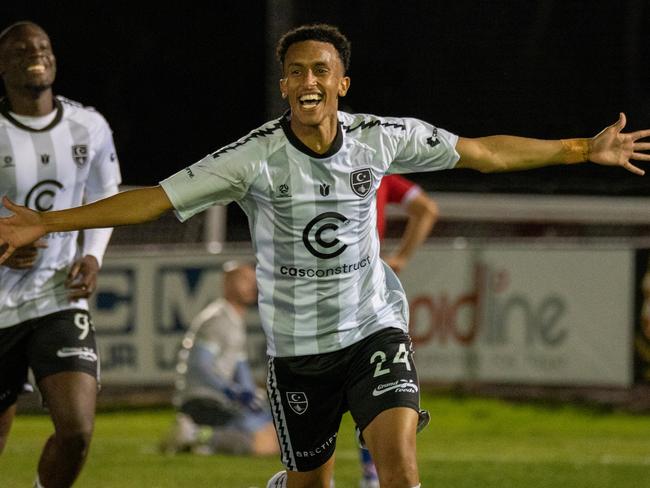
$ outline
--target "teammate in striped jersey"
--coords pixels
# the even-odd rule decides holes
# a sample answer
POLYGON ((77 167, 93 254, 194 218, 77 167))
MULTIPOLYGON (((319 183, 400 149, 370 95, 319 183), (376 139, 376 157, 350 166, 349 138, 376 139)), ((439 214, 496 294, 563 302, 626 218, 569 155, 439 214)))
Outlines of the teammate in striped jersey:
MULTIPOLYGON (((48 440, 41 455, 35 486, 70 486, 76 478, 86 458, 93 428, 99 371, 99 365, 93 327, 89 317, 87 299, 93 292, 104 252, 112 229, 95 229, 84 232, 82 247, 77 244, 78 231, 52 232, 33 243, 27 243, 0 266, 0 450, 4 447, 15 412, 17 397, 27 380, 28 366, 32 370, 53 421, 55 432, 48 440)), ((20 22, 9 27, 0 34, 0 69, 6 90, 6 98, 0 100, 0 193, 20 202, 37 211, 56 210, 72 207, 117 193, 120 175, 110 128, 102 116, 93 110, 53 94, 52 87, 56 72, 56 64, 49 38, 43 29, 30 22, 20 22)), ((0 216, 11 213, 0 206, 0 216)))
POLYGON ((338 99, 348 92, 349 41, 333 26, 312 24, 289 31, 279 42, 278 53, 284 74, 279 89, 291 108, 285 115, 264 125, 234 143, 211 154, 153 187, 130 191, 75 209, 39 213, 4 198, 3 203, 15 215, 0 219, 0 245, 7 245, 0 262, 18 247, 35 241, 47 232, 131 224, 153 220, 173 208, 182 221, 215 204, 237 201, 248 215, 256 257, 260 313, 267 339, 269 362, 267 386, 286 471, 274 476, 268 486, 329 487, 334 463, 333 453, 341 415, 349 409, 376 463, 382 488, 410 488, 419 486, 415 435, 420 418, 419 389, 407 333, 408 305, 396 275, 380 260, 374 200, 379 183, 384 174, 429 171, 458 167, 486 172, 522 170, 556 164, 570 164, 591 161, 643 174, 630 160, 650 160, 650 144, 638 140, 650 136, 650 130, 623 133, 625 115, 591 139, 542 140, 509 136, 462 138, 420 120, 338 112, 338 99))

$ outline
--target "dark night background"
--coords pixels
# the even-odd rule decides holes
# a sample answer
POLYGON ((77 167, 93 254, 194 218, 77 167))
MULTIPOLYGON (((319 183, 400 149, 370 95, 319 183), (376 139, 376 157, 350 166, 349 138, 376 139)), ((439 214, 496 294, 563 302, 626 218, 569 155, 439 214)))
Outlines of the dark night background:
MULTIPOLYGON (((266 73, 274 68, 267 57, 277 38, 270 39, 267 16, 280 16, 291 26, 320 20, 338 25, 352 41, 351 91, 345 101, 358 112, 419 117, 467 137, 503 133, 542 138, 588 137, 615 121, 622 110, 628 117, 628 131, 649 127, 650 78, 648 36, 650 3, 640 0, 599 2, 571 0, 411 1, 241 1, 233 2, 178 2, 146 8, 138 2, 1 2, 0 21, 4 27, 17 20, 30 19, 42 25, 52 38, 59 69, 55 92, 99 109, 113 127, 125 184, 150 185, 244 134, 279 113, 270 113, 266 73)), ((429 191, 481 191, 619 195, 645 195, 650 193, 650 176, 637 177, 621 170, 584 165, 501 175, 485 175, 457 170, 413 177, 429 191)))

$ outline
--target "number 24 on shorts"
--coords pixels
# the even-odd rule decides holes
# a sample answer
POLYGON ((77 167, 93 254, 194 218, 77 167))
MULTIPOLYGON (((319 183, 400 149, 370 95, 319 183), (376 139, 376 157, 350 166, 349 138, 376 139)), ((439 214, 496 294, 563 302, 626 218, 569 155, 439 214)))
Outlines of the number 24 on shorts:
MULTIPOLYGON (((387 355, 382 351, 377 351, 372 354, 370 361, 371 365, 376 363, 375 370, 373 377, 378 377, 390 373, 389 367, 383 368, 384 363, 387 361, 387 355)), ((411 371, 411 366, 409 361, 408 352, 404 343, 401 343, 392 361, 393 364, 403 363, 408 371, 411 371)))

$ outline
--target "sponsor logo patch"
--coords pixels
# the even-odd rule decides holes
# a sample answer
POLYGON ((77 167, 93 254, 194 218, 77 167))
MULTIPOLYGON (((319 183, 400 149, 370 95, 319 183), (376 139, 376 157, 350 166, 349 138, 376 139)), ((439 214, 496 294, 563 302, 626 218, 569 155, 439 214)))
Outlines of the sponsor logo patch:
POLYGON ((329 259, 339 256, 348 247, 338 237, 339 228, 349 224, 349 220, 341 214, 336 212, 326 212, 317 216, 308 223, 303 231, 303 242, 307 250, 313 255, 322 259, 329 259))
POLYGON ((406 380, 402 379, 392 382, 378 385, 373 391, 372 394, 375 397, 379 396, 390 391, 413 393, 417 393, 419 389, 416 383, 412 380, 406 380))
POLYGON ((290 188, 288 184, 280 184, 277 189, 278 193, 277 196, 280 198, 290 198, 291 196, 290 188))
POLYGON ((41 211, 48 211, 53 208, 56 195, 63 190, 63 185, 59 182, 55 180, 43 180, 32 187, 25 198, 24 205, 34 210, 41 211))
POLYGON ((93 362, 97 362, 97 355, 92 348, 85 347, 65 347, 57 351, 57 357, 63 358, 76 356, 82 359, 93 362))
POLYGON ((432 133, 430 137, 426 139, 426 143, 431 147, 435 147, 440 144, 440 140, 438 138, 438 129, 434 127, 432 133))

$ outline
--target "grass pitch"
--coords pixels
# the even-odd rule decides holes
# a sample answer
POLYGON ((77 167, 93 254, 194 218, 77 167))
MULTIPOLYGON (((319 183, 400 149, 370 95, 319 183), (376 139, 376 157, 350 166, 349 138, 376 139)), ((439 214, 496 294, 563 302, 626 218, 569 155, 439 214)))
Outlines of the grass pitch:
MULTIPOLYGON (((433 414, 430 426, 418 436, 418 457, 423 488, 443 487, 466 488, 532 488, 583 487, 650 488, 650 416, 607 412, 582 407, 511 403, 493 400, 423 395, 423 406, 433 414)), ((282 467, 277 457, 257 459, 232 456, 161 455, 157 445, 169 426, 174 413, 170 410, 138 411, 99 413, 89 460, 75 486, 91 488, 202 488, 264 488, 267 479, 282 467)), ((32 487, 38 453, 51 429, 49 418, 43 415, 20 415, 16 418, 6 450, 0 458, 0 486, 9 488, 32 487)), ((337 446, 336 488, 357 488, 359 470, 351 418, 346 416, 340 431, 337 446)))

